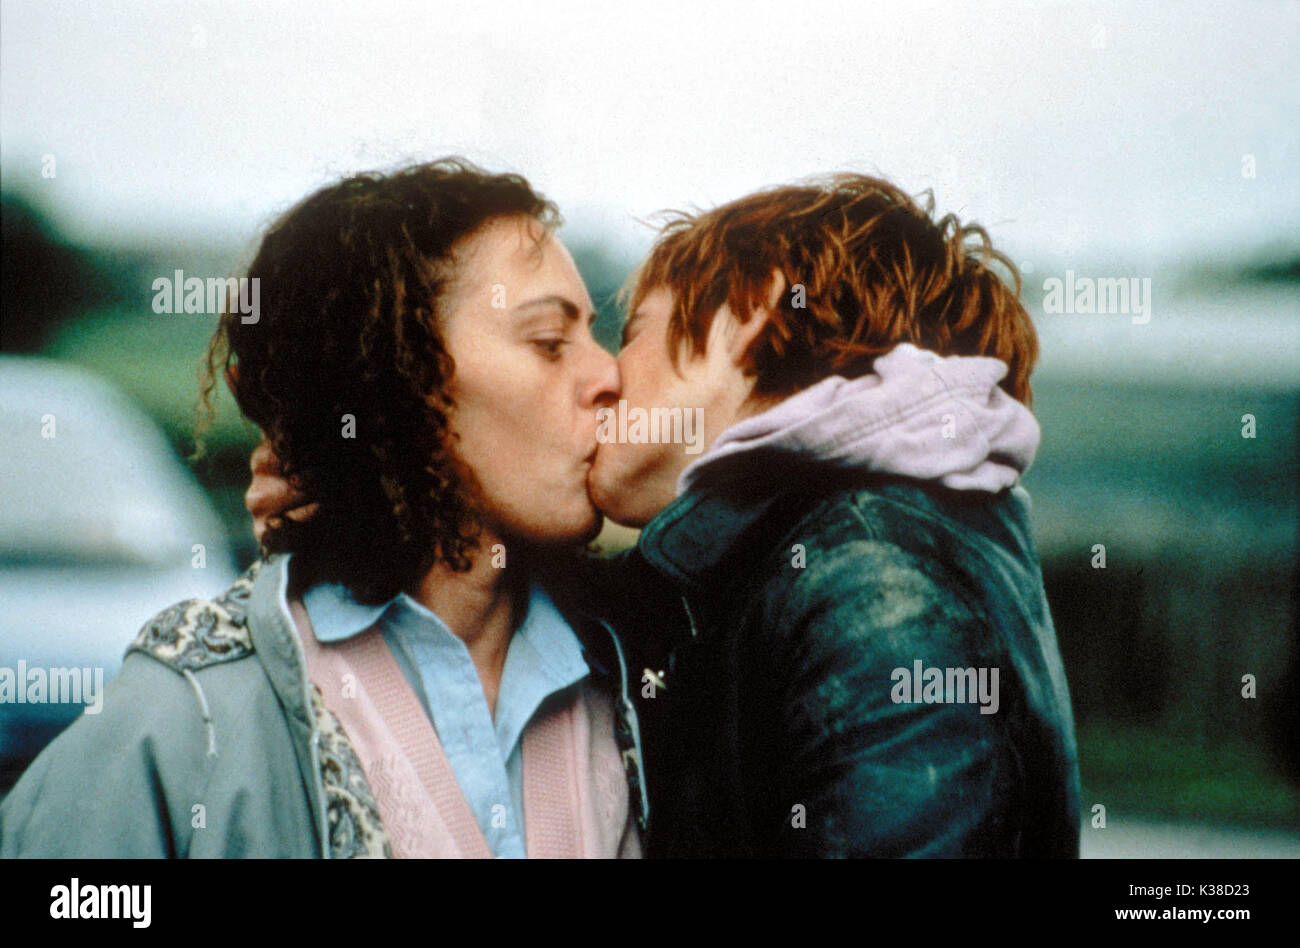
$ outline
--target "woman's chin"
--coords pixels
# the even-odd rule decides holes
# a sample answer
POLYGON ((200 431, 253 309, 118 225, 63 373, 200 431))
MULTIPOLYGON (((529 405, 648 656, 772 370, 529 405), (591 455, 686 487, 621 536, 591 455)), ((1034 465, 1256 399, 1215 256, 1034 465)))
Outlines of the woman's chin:
POLYGON ((596 511, 592 527, 589 530, 585 542, 590 542, 596 538, 602 531, 605 525, 606 519, 599 511, 596 511))
POLYGON ((593 505, 585 504, 583 509, 574 511, 572 515, 559 520, 551 520, 544 524, 533 524, 513 531, 517 538, 531 545, 539 547, 555 547, 584 545, 595 539, 600 533, 604 523, 604 517, 593 505))
POLYGON ((588 514, 584 519, 581 529, 576 530, 568 542, 583 544, 589 543, 597 537, 603 528, 604 516, 592 505, 588 514))

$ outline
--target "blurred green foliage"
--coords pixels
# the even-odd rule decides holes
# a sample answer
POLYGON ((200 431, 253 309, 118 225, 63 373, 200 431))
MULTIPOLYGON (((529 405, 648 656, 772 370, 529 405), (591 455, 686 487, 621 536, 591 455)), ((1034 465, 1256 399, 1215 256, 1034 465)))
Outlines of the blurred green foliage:
POLYGON ((1085 817, 1094 803, 1105 804, 1109 820, 1124 814, 1155 815, 1169 820, 1198 824, 1300 829, 1300 791, 1265 764, 1257 746, 1239 739, 1200 740, 1161 729, 1118 721, 1105 721, 1080 726, 1078 736, 1081 754, 1082 803, 1085 817))

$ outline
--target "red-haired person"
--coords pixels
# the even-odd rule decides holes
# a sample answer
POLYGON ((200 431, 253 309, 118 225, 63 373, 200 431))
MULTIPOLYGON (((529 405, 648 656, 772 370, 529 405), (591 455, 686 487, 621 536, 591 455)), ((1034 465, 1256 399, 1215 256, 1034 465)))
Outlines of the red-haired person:
POLYGON ((981 229, 942 217, 880 178, 844 175, 756 193, 704 213, 679 215, 666 226, 634 280, 619 363, 625 415, 659 413, 659 439, 625 437, 602 443, 590 478, 593 500, 611 519, 643 529, 626 566, 625 587, 644 598, 620 626, 634 639, 662 643, 662 688, 641 707, 651 794, 651 856, 1077 856, 1080 823, 1077 754, 1068 690, 1032 537, 1028 496, 1018 482, 1034 457, 1041 433, 1029 405, 1037 335, 1018 297, 1018 275, 981 229), (702 448, 663 437, 663 422, 694 413, 703 424, 702 448), (994 270, 1000 265, 1017 282, 1014 290, 994 270), (637 614, 654 617, 632 636, 637 614))

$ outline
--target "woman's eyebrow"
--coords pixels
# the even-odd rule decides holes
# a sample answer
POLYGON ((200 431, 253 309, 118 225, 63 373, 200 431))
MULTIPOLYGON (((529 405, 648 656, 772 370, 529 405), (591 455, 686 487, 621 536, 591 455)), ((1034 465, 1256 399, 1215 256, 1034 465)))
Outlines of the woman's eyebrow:
POLYGON ((559 295, 551 294, 529 300, 519 304, 515 307, 516 311, 547 306, 555 306, 561 309, 564 314, 571 319, 578 318, 580 310, 576 304, 567 298, 559 295))
MULTIPOLYGON (((529 309, 535 309, 550 306, 558 307, 568 319, 573 320, 579 319, 581 311, 578 305, 566 297, 556 294, 550 294, 531 299, 519 304, 514 308, 516 312, 529 309)), ((587 314, 587 321, 589 325, 596 319, 597 313, 593 310, 587 314)))

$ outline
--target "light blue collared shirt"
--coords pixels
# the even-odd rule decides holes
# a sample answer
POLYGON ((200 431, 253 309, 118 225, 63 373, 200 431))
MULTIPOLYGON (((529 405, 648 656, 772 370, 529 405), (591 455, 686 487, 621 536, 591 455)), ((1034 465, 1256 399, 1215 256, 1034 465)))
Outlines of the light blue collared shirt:
POLYGON ((495 720, 490 712, 480 679, 466 646, 437 615, 403 592, 384 604, 369 607, 358 603, 344 586, 329 583, 312 586, 301 597, 316 637, 322 644, 342 641, 377 626, 433 725, 461 789, 495 857, 526 858, 523 806, 522 732, 545 699, 583 679, 590 671, 575 633, 540 586, 531 584, 526 615, 510 641, 499 688, 495 720))

